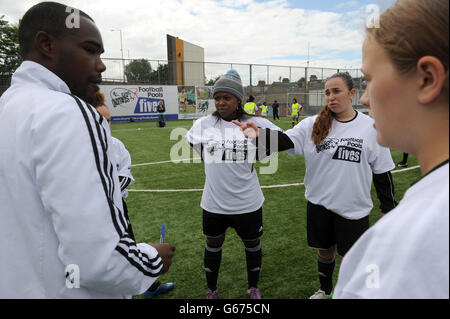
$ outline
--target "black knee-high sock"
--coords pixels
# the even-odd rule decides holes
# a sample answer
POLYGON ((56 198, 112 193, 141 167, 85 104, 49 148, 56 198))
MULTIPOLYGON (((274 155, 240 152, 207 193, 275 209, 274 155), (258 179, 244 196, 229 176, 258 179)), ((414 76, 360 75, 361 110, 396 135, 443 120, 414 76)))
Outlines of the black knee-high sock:
POLYGON ((257 288, 262 261, 262 254, 261 243, 260 243, 254 247, 248 248, 247 246, 245 249, 247 266, 248 278, 248 288, 254 287, 257 288))
POLYGON ((332 278, 335 265, 335 259, 333 258, 332 260, 324 259, 320 257, 318 257, 318 269, 320 284, 320 289, 324 291, 327 295, 331 294, 332 289, 333 287, 332 278))
POLYGON ((206 245, 205 249, 204 260, 204 264, 206 277, 208 288, 213 291, 217 289, 217 283, 222 254, 222 247, 214 248, 206 245))
POLYGON ((410 154, 407 153, 403 153, 403 157, 402 162, 403 164, 407 164, 408 159, 408 155, 410 154))

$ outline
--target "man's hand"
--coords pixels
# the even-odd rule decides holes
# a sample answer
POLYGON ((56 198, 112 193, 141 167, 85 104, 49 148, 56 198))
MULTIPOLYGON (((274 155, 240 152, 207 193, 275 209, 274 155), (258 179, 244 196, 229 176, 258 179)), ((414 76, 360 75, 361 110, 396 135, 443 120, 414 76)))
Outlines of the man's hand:
POLYGON ((237 125, 241 128, 241 130, 246 138, 255 138, 259 136, 259 130, 257 126, 254 122, 250 121, 245 123, 242 123, 238 121, 234 120, 232 120, 233 123, 237 125))
POLYGON ((159 255, 161 258, 163 263, 163 267, 162 268, 161 273, 166 273, 171 265, 173 256, 174 256, 175 246, 172 245, 167 243, 163 244, 147 243, 152 246, 157 250, 159 255))

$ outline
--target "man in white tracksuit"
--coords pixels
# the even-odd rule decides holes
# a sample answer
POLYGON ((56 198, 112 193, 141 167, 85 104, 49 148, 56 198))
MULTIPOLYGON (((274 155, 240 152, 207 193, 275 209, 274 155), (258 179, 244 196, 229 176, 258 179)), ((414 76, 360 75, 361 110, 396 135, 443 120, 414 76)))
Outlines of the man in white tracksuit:
POLYGON ((118 173, 112 164, 111 139, 108 125, 93 107, 83 101, 91 101, 97 90, 105 67, 100 58, 103 48, 102 38, 93 20, 83 12, 76 10, 79 20, 79 27, 69 28, 66 24, 68 15, 66 6, 50 2, 38 4, 26 12, 19 25, 19 42, 24 61, 13 75, 11 86, 0 98, 0 239, 2 246, 0 253, 0 298, 119 298, 144 293, 158 277, 170 268, 175 247, 169 244, 156 244, 136 243, 128 232, 129 220, 124 216, 118 173))

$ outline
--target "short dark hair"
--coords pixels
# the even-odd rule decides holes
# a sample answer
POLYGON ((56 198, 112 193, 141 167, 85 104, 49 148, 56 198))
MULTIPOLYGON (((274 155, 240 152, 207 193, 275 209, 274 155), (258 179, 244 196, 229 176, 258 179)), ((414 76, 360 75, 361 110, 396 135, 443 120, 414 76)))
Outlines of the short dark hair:
MULTIPOLYGON (((70 12, 65 12, 68 6, 54 2, 41 2, 30 8, 24 15, 20 22, 18 32, 19 43, 21 56, 23 58, 30 52, 32 41, 37 33, 40 31, 44 31, 56 37, 60 36, 67 29, 66 24, 66 20, 70 12)), ((95 21, 82 11, 77 9, 80 15, 87 18, 93 22, 95 21)))

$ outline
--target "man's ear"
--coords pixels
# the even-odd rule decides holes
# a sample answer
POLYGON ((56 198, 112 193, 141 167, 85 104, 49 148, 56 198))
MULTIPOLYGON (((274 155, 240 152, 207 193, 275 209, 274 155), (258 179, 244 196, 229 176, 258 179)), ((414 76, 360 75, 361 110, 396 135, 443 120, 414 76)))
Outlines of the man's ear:
POLYGON ((426 104, 432 102, 438 98, 442 91, 446 78, 445 68, 444 67, 440 60, 435 57, 431 56, 425 56, 420 59, 417 64, 417 74, 419 82, 418 102, 422 104, 426 104))
POLYGON ((34 45, 38 52, 47 58, 51 60, 53 60, 56 55, 57 51, 56 38, 52 35, 51 35, 44 31, 39 31, 36 35, 34 39, 34 45))

